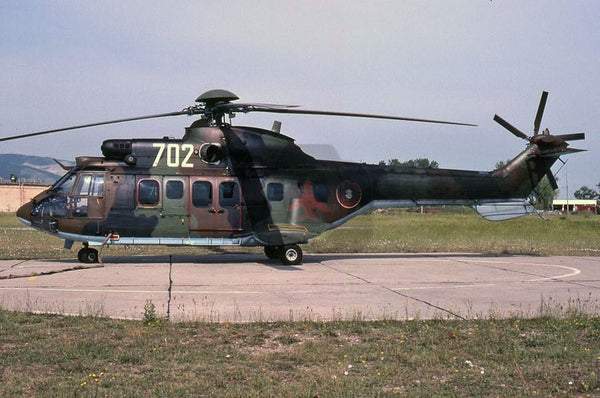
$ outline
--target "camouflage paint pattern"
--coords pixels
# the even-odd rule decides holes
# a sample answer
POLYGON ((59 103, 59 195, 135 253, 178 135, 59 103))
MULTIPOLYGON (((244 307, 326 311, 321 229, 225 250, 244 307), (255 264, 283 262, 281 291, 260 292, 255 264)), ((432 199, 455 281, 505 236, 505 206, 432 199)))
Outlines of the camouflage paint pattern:
MULTIPOLYGON (((17 216, 41 230, 87 243, 92 238, 118 234, 119 238, 153 238, 142 242, 160 244, 162 239, 172 238, 184 244, 196 244, 191 239, 211 238, 210 242, 249 245, 277 246, 305 242, 368 208, 424 203, 473 205, 481 201, 502 201, 527 197, 561 154, 568 152, 566 143, 560 139, 531 142, 525 150, 503 168, 490 172, 437 169, 419 169, 318 160, 306 154, 286 135, 251 127, 211 126, 202 118, 188 127, 182 139, 151 139, 107 140, 102 147, 104 157, 78 157, 76 166, 52 187, 18 210, 17 216)), ((120 240, 114 239, 109 242, 117 245, 120 240)))

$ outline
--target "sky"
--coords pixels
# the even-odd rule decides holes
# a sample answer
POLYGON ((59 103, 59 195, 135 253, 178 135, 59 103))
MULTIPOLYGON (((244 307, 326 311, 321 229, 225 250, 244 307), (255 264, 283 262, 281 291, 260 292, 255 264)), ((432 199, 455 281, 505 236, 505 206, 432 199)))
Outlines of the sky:
MULTIPOLYGON (((234 124, 270 128, 275 119, 283 122, 282 132, 309 148, 328 147, 343 160, 373 163, 394 158, 402 160, 424 157, 437 161, 443 169, 491 170, 498 161, 511 159, 527 145, 492 120, 496 113, 529 135, 533 133, 533 124, 542 90, 550 92, 541 126, 556 134, 586 132, 586 141, 572 141, 571 146, 588 151, 563 157, 567 165, 555 164, 561 199, 583 185, 595 187, 600 181, 596 158, 600 145, 600 134, 596 130, 600 98, 600 1, 579 1, 444 0, 402 1, 159 1, 4 1, 0 2, 0 133, 1 137, 80 124, 182 110, 204 92, 216 88, 231 90, 245 102, 293 104, 313 109, 380 114, 476 123, 477 128, 395 121, 297 115, 242 114, 233 119, 234 124)), ((71 160, 80 155, 100 156, 101 141, 112 138, 180 137, 193 118, 184 116, 91 128, 47 136, 0 143, 0 153, 19 153, 71 160)))

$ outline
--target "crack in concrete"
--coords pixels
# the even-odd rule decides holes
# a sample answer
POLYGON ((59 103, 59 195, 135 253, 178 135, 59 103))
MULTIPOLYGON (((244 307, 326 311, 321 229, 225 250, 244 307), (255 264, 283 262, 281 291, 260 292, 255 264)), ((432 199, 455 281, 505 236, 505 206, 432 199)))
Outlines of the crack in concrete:
POLYGON ((467 319, 463 317, 446 308, 439 306, 425 300, 406 294, 400 292, 381 284, 376 283, 346 271, 341 270, 331 265, 321 262, 322 265, 330 269, 343 274, 362 281, 370 285, 378 287, 396 295, 424 304, 428 306, 449 314, 457 318, 463 320, 467 319))

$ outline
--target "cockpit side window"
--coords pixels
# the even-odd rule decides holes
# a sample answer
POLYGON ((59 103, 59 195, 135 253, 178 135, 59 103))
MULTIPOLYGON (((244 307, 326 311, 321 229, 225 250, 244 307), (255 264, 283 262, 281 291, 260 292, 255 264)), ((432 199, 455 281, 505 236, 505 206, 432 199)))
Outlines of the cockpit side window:
POLYGON ((99 200, 104 196, 104 174, 98 172, 94 173, 88 172, 80 173, 75 188, 72 193, 71 206, 71 212, 74 217, 87 217, 90 210, 89 206, 93 207, 93 203, 96 203, 95 207, 97 208, 100 204, 99 200), (97 200, 88 201, 88 197, 95 197, 97 200))
POLYGON ((95 174, 93 178, 91 187, 90 192, 90 196, 103 196, 104 194, 104 176, 99 174, 95 174))
POLYGON ((89 192, 89 188, 91 184, 92 179, 92 175, 86 174, 81 174, 80 177, 78 185, 77 183, 77 188, 75 192, 74 191, 74 195, 81 196, 88 196, 89 192))
POLYGON ((103 174, 85 174, 81 173, 76 189, 74 193, 75 196, 93 196, 98 197, 103 196, 104 192, 104 178, 103 174))

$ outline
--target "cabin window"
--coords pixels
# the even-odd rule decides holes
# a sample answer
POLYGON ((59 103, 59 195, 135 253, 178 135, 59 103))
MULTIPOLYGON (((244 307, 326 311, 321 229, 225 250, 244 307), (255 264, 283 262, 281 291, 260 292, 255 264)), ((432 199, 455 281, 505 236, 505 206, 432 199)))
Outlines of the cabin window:
POLYGON ((159 196, 160 186, 158 181, 150 179, 140 180, 138 184, 138 204, 145 206, 155 206, 159 204, 159 196))
POLYGON ((327 184, 323 183, 314 182, 312 185, 313 185, 313 194, 315 198, 318 202, 322 202, 324 203, 328 201, 328 188, 327 184))
POLYGON ((165 189, 166 189, 166 197, 169 199, 174 199, 174 200, 183 198, 183 182, 181 181, 167 181, 165 189))
POLYGON ((267 186, 267 199, 270 201, 282 201, 284 197, 284 193, 283 184, 281 183, 269 183, 267 186))
POLYGON ((212 203, 212 183, 208 181, 195 181, 192 186, 192 203, 194 207, 209 207, 212 203))
POLYGON ((221 207, 234 207, 240 203, 239 187, 237 183, 232 181, 228 181, 226 182, 222 182, 219 186, 219 203, 221 207))

